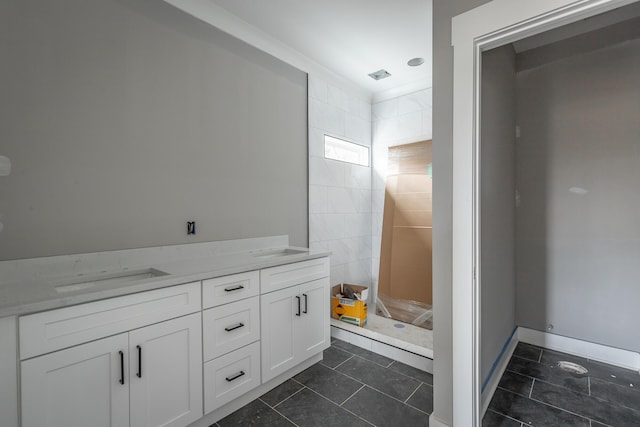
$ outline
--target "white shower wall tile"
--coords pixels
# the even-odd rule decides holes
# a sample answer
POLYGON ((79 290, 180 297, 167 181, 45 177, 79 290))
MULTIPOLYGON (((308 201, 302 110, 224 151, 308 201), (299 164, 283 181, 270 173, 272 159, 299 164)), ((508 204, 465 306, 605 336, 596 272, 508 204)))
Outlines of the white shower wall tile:
POLYGON ((353 237, 372 236, 372 230, 371 213, 366 213, 362 214, 345 214, 345 237, 353 237))
POLYGON ((371 174, 372 168, 324 159, 324 134, 346 139, 368 147, 372 147, 371 106, 369 102, 352 95, 346 91, 310 75, 309 80, 309 200, 309 229, 310 247, 330 250, 332 254, 331 261, 331 284, 337 284, 346 281, 346 270, 350 270, 350 277, 358 278, 358 282, 368 286, 371 281, 371 174), (369 269, 364 275, 364 265, 369 265, 369 269))
POLYGON ((340 264, 338 265, 333 263, 333 259, 331 259, 330 282, 332 286, 336 284, 345 283, 345 264, 340 264))
POLYGON ((324 158, 324 131, 321 129, 309 126, 309 156, 312 157, 324 158))
POLYGON ((340 187, 345 187, 345 171, 348 165, 345 163, 312 156, 309 160, 309 185, 316 185, 340 187))
POLYGON ((337 107, 319 101, 314 99, 309 99, 309 124, 314 127, 322 129, 328 133, 337 136, 344 136, 345 134, 346 111, 337 107))
POLYGON ((371 258, 351 262, 345 265, 345 269, 344 273, 345 281, 352 284, 370 286, 371 276, 371 258))
POLYGON ((375 145, 376 142, 382 143, 399 139, 398 138, 399 132, 399 123, 397 117, 378 120, 373 122, 373 130, 372 139, 375 145))
POLYGON ((326 240, 335 240, 343 237, 345 233, 345 214, 309 214, 309 242, 316 242, 326 240))
POLYGON ((374 213, 382 213, 384 209, 384 197, 385 195, 384 191, 372 191, 371 196, 371 211, 374 213))
POLYGON ((432 108, 431 97, 431 89, 426 89, 416 92, 412 93, 402 97, 398 98, 399 103, 398 108, 398 116, 404 115, 410 113, 419 112, 423 110, 432 108))
POLYGON ((379 239, 381 237, 382 233, 383 216, 382 213, 373 213, 372 216, 372 236, 373 236, 379 239))
POLYGON ((371 189, 371 168, 369 167, 352 164, 347 164, 345 168, 346 174, 345 178, 345 182, 346 186, 352 188, 367 189, 371 189))
POLYGON ((394 98, 392 99, 373 104, 371 108, 372 114, 372 120, 374 121, 382 119, 393 118, 398 115, 399 103, 399 98, 394 98))
POLYGON ((423 111, 422 112, 422 133, 427 139, 431 139, 432 137, 432 109, 428 109, 423 111))
POLYGON ((371 146, 371 124, 370 122, 355 115, 347 114, 346 119, 346 127, 345 134, 346 138, 359 144, 367 146, 371 146))
POLYGON ((332 263, 336 265, 343 265, 349 262, 350 260, 349 246, 344 238, 337 240, 333 240, 325 242, 328 250, 332 251, 332 263))
POLYGON ((349 188, 341 187, 327 187, 328 201, 328 207, 330 212, 335 213, 353 213, 357 211, 355 201, 349 188))
POLYGON ((312 78, 312 76, 309 76, 308 81, 308 97, 317 100, 324 103, 328 103, 328 84, 320 79, 312 78))
MULTIPOLYGON (((372 257, 372 279, 377 283, 379 276, 380 258, 378 257, 372 257)), ((376 249, 376 244, 372 245, 374 252, 376 249)), ((377 248, 378 252, 377 251, 378 255, 380 250, 379 245, 377 248)))
POLYGON ((417 137, 421 135, 422 131, 422 116, 421 112, 417 111, 412 113, 406 114, 398 117, 398 121, 397 130, 398 131, 397 138, 401 140, 405 140, 417 137))
POLYGON ((309 185, 309 213, 328 213, 328 198, 327 191, 328 187, 321 186, 317 185, 309 185))
POLYGON ((348 97, 348 107, 347 112, 371 123, 371 104, 358 98, 354 97, 348 97))
POLYGON ((336 107, 347 112, 348 108, 348 102, 346 93, 342 90, 332 85, 328 85, 328 94, 327 103, 331 106, 336 107))
POLYGON ((356 210, 359 213, 371 213, 372 208, 371 203, 371 195, 372 191, 369 189, 352 189, 352 196, 355 200, 356 210))

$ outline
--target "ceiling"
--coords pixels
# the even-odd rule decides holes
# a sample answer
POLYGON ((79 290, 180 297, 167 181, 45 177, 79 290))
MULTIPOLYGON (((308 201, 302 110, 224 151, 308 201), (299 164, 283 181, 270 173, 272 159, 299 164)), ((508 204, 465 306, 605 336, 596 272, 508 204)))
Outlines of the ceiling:
POLYGON ((431 86, 432 74, 432 0, 397 0, 393 1, 345 0, 302 1, 298 0, 165 0, 193 15, 307 72, 323 72, 348 81, 375 100, 410 92, 431 86), (392 75, 386 79, 375 81, 368 74, 384 68, 392 75), (415 57, 425 58, 423 66, 409 67, 406 62, 415 57))

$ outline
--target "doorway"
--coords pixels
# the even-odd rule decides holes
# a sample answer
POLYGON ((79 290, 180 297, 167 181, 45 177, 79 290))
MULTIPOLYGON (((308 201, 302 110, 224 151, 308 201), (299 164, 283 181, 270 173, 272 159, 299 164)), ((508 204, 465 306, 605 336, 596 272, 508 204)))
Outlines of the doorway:
POLYGON ((481 105, 482 52, 588 17, 635 2, 622 0, 599 1, 595 0, 576 1, 552 0, 543 3, 515 0, 510 2, 494 1, 457 17, 453 20, 454 71, 453 224, 453 301, 452 314, 453 320, 453 413, 457 424, 475 426, 480 426, 480 400, 482 383, 481 372, 481 317, 482 313, 481 294, 482 282, 481 189, 481 171, 480 154, 482 141, 480 125, 481 105))

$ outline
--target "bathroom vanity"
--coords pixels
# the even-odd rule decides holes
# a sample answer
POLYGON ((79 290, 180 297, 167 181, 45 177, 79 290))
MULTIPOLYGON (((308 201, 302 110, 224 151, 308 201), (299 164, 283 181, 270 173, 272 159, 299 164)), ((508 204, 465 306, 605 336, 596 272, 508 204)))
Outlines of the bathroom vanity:
MULTIPOLYGON (((162 260, 134 268, 106 269, 94 274, 86 273, 36 280, 20 294, 16 285, 4 284, 0 289, 0 329, 9 335, 0 350, 0 406, 3 427, 52 426, 208 426, 321 359, 323 350, 330 345, 329 316, 329 253, 289 247, 263 248, 226 253, 223 249, 215 255, 176 261, 162 260), (42 298, 47 292, 55 297, 42 298)), ((153 254, 143 256, 149 261, 153 254)))

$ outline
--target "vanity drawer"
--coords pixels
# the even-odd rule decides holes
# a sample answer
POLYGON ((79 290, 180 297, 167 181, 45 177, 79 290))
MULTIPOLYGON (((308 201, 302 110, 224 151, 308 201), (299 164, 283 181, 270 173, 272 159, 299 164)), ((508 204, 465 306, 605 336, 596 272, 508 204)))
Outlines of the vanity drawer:
POLYGON ((213 360, 204 364, 204 394, 205 414, 214 410, 260 385, 260 343, 256 342, 247 346, 213 360))
POLYGON ((237 349, 260 339, 260 312, 259 296, 254 297, 203 311, 203 341, 204 361, 210 360, 237 349))
POLYGON ((203 308, 209 308, 236 301, 246 298, 259 295, 260 291, 259 287, 260 275, 258 271, 252 271, 245 273, 237 274, 204 280, 203 282, 203 308))
POLYGON ((330 266, 328 257, 325 257, 284 265, 264 269, 260 271, 260 278, 262 294, 271 292, 295 285, 308 282, 329 276, 330 266))
POLYGON ((166 320, 201 311, 201 300, 200 281, 187 284, 174 286, 87 303, 19 317, 20 356, 21 360, 105 337, 166 320))

